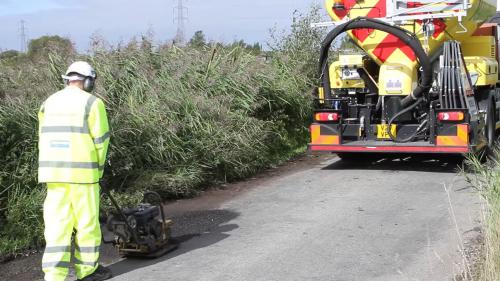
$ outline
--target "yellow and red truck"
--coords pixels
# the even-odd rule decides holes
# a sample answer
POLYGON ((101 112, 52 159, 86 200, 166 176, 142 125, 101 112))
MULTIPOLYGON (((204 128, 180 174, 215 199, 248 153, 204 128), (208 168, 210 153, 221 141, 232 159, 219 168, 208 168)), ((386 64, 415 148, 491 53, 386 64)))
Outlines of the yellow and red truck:
POLYGON ((311 136, 310 150, 336 152, 342 159, 365 153, 440 153, 459 154, 482 151, 493 147, 500 122, 499 29, 497 23, 487 23, 496 13, 496 0, 423 0, 413 1, 391 0, 326 0, 325 4, 334 26, 322 43, 319 64, 321 83, 316 92, 313 124, 310 128, 311 136), (339 54, 339 59, 333 62, 329 59, 335 40, 346 32, 361 50, 361 54, 339 54))

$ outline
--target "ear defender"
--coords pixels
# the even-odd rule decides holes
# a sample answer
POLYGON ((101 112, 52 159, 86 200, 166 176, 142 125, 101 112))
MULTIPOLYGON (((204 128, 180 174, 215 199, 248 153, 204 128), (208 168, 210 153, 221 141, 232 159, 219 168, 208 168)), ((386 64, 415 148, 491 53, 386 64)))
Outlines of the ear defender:
POLYGON ((83 90, 90 93, 91 92, 92 92, 95 86, 95 79, 91 77, 87 77, 84 79, 83 90))

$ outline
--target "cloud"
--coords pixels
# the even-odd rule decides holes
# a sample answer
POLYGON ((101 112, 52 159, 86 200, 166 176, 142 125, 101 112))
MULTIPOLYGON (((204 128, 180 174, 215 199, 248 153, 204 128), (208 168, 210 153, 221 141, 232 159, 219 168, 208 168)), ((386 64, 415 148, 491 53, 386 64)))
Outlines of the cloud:
POLYGON ((3 7, 0 10, 0 16, 24 15, 38 13, 36 12, 47 11, 69 8, 73 8, 77 7, 77 1, 44 0, 36 0, 20 1, 4 0, 0 0, 0 7, 3 7))

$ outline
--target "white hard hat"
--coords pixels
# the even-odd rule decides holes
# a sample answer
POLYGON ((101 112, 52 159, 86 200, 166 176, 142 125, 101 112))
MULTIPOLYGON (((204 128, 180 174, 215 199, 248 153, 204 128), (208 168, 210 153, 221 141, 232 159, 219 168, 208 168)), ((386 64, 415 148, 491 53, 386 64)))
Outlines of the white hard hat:
POLYGON ((83 80, 87 77, 89 77, 94 79, 96 78, 96 74, 94 70, 91 65, 86 62, 82 61, 77 61, 70 65, 65 74, 66 75, 62 75, 62 78, 66 80, 72 81, 79 80, 83 80), (78 75, 73 75, 73 74, 77 74, 78 75))

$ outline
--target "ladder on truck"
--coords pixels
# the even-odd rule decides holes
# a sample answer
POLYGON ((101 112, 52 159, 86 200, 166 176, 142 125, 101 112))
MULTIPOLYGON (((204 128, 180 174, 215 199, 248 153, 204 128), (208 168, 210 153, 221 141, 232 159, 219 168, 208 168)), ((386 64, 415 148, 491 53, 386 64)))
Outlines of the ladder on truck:
MULTIPOLYGON (((468 0, 421 0, 417 1, 397 0, 386 0, 387 15, 384 17, 374 18, 391 24, 404 24, 408 21, 415 20, 429 21, 434 19, 457 18, 460 26, 467 32, 466 28, 462 24, 462 18, 467 15, 467 11, 471 6, 468 0)), ((341 21, 335 22, 331 21, 315 23, 310 24, 312 28, 337 26, 350 20, 350 17, 346 17, 341 21)))

